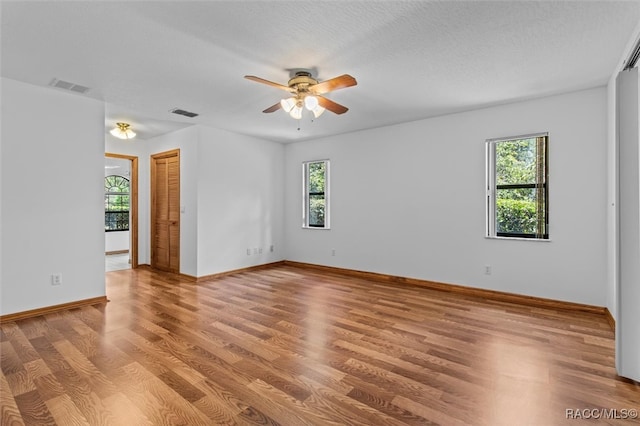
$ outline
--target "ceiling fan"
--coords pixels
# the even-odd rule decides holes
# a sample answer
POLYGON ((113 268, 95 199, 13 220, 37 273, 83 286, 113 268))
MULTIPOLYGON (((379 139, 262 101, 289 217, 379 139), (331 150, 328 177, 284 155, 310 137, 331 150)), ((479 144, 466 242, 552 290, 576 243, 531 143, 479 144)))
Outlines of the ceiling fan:
POLYGON ((282 109, 295 119, 301 119, 303 107, 312 112, 317 119, 326 109, 336 114, 342 114, 348 111, 348 108, 333 101, 321 95, 339 89, 357 85, 355 78, 347 74, 342 75, 325 81, 319 82, 313 78, 310 72, 306 71, 297 71, 293 77, 289 80, 286 86, 281 84, 277 83, 254 76, 246 75, 244 78, 257 82, 269 85, 289 92, 292 96, 281 101, 264 110, 263 113, 271 113, 276 111, 282 109))

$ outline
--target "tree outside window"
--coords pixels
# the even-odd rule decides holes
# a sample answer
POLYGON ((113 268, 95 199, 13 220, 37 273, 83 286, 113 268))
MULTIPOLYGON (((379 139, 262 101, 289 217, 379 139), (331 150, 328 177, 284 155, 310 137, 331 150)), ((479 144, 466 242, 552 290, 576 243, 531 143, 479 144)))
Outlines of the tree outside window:
POLYGON ((328 221, 328 168, 329 162, 326 160, 303 163, 304 179, 303 178, 304 196, 303 227, 316 228, 329 228, 328 221))
POLYGON ((543 134, 533 136, 488 142, 489 158, 488 194, 489 236, 548 239, 548 168, 547 152, 548 136, 543 134))

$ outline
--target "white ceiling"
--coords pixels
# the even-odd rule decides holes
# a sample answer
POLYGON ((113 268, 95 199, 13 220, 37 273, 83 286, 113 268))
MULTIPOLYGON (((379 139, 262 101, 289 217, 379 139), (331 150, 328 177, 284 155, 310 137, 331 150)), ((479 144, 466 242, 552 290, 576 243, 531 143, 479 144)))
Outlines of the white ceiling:
POLYGON ((606 84, 640 20, 640 1, 312 1, 1 1, 1 75, 45 87, 53 77, 92 88, 86 95, 107 102, 106 130, 117 121, 128 121, 143 139, 197 123, 280 142, 292 142, 370 128, 606 84), (281 111, 265 115, 261 111, 277 102, 286 92, 242 78, 248 74, 285 84, 292 69, 312 69, 320 81, 346 73, 355 76, 359 85, 333 92, 327 96, 351 109, 341 116, 327 112, 313 123, 307 118, 299 124, 281 111), (177 107, 201 114, 192 119, 168 113, 177 107))

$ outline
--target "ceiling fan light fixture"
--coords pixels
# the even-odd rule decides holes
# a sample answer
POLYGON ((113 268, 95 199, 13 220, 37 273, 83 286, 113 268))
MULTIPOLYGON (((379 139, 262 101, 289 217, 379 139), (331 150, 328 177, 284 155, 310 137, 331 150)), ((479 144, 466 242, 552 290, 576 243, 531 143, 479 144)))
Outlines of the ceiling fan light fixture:
POLYGON ((313 109, 311 111, 314 115, 315 118, 318 118, 325 110, 326 109, 318 105, 313 109))
POLYGON ((283 99, 280 102, 280 103, 283 110, 288 113, 296 106, 296 99, 293 97, 289 97, 291 98, 283 99))
POLYGON ((312 95, 307 95, 304 99, 304 103, 307 110, 312 111, 316 108, 318 107, 319 103, 317 97, 312 95))
POLYGON ((292 118, 297 119, 301 119, 302 117, 302 113, 303 109, 301 106, 297 105, 296 105, 290 110, 289 114, 292 118))
POLYGON ((134 138, 137 134, 130 129, 130 124, 126 123, 119 122, 115 124, 118 126, 110 131, 110 132, 114 137, 125 140, 134 138))

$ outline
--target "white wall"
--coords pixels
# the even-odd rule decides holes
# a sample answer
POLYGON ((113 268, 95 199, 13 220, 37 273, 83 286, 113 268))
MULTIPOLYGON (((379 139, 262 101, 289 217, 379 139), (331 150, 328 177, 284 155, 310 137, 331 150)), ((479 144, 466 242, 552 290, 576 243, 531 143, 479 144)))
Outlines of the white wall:
POLYGON ((111 232, 105 232, 105 253, 117 252, 124 251, 128 251, 130 246, 130 231, 113 231, 111 232))
POLYGON ((284 147, 280 144, 200 126, 198 168, 198 225, 198 276, 202 276, 282 260, 283 256, 283 169, 284 147), (269 250, 273 244, 274 252, 269 250), (252 252, 248 256, 247 248, 252 252))
POLYGON ((601 306, 606 303, 606 122, 606 91, 604 87, 569 94, 500 106, 290 145, 285 148, 285 259, 450 283, 601 306), (485 139, 549 131, 550 203, 550 242, 485 239, 485 139), (301 229, 301 163, 306 160, 331 159, 331 230, 301 229), (492 265, 492 275, 484 275, 484 265, 492 265))
POLYGON ((2 224, 2 254, 0 314, 5 315, 105 295, 104 260, 103 170, 104 166, 104 107, 102 103, 79 95, 65 93, 56 89, 39 87, 2 78, 1 140, 2 148, 1 170, 2 224), (61 286, 52 286, 50 276, 54 273, 62 273, 61 286))
POLYGON ((150 264, 149 239, 150 168, 149 157, 153 154, 179 148, 181 157, 181 250, 180 273, 197 277, 282 260, 283 232, 282 228, 283 182, 283 146, 276 143, 235 134, 200 125, 196 125, 146 140, 120 141, 107 135, 106 152, 139 156, 139 264, 150 264), (253 248, 262 249, 262 253, 253 254, 253 248), (247 255, 247 248, 251 248, 251 255, 247 255), (268 250, 274 244, 274 253, 268 250))

